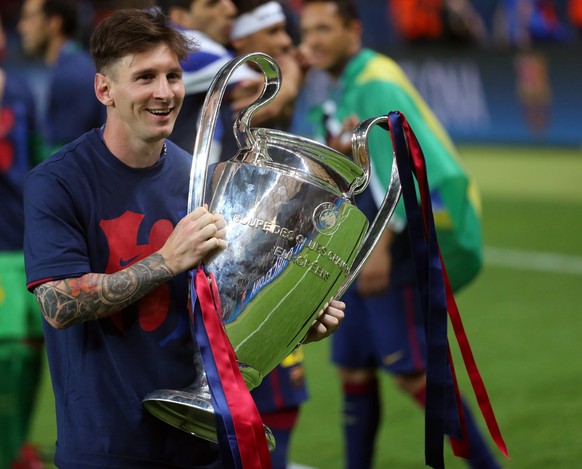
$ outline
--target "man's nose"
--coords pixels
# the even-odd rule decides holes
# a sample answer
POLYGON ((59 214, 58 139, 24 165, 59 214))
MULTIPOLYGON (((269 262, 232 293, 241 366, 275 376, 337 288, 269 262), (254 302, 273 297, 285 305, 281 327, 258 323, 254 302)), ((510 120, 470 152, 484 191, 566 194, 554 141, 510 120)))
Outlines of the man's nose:
POLYGON ((155 90, 155 98, 166 99, 173 97, 173 92, 169 82, 167 78, 163 77, 158 80, 155 90))
POLYGON ((222 4, 225 9, 227 17, 232 17, 234 18, 237 14, 238 10, 235 4, 232 0, 222 0, 222 4))

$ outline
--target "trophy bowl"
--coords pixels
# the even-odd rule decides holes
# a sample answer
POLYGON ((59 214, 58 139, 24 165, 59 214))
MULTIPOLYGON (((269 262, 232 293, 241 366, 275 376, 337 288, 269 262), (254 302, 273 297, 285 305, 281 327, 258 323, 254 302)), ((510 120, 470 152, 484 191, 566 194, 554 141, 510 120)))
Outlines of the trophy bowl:
MULTIPOLYGON (((222 306, 222 322, 237 358, 240 371, 249 390, 255 388, 269 372, 300 344, 317 316, 330 300, 340 297, 354 279, 385 228, 400 196, 400 186, 396 166, 392 163, 392 180, 378 214, 370 228, 367 219, 354 203, 353 197, 367 187, 370 176, 367 137, 373 122, 356 128, 353 137, 353 160, 318 142, 273 129, 250 127, 251 115, 275 96, 280 82, 279 69, 269 56, 257 53, 232 60, 218 74, 206 97, 193 156, 190 192, 189 211, 207 202, 210 211, 222 214, 227 222, 227 249, 213 258, 205 267, 215 277, 222 306), (254 61, 264 71, 265 83, 262 96, 239 115, 233 126, 240 150, 230 160, 208 167, 211 139, 221 99, 232 71, 248 60, 254 61)), ((185 390, 157 390, 145 397, 143 404, 148 411, 170 424, 211 441, 216 441, 215 416, 207 383, 203 371, 198 381, 185 390)), ((270 431, 266 429, 270 447, 275 446, 270 431)), ((198 359, 196 366, 203 368, 198 359)))

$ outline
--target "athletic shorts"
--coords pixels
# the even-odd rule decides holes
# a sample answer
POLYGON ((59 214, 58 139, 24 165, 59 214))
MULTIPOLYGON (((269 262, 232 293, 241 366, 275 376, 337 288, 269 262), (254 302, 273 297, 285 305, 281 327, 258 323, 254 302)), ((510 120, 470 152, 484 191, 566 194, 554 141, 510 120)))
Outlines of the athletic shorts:
POLYGON ((275 412, 281 410, 297 408, 301 404, 306 401, 308 397, 303 363, 304 355, 302 347, 297 347, 276 367, 265 377, 259 386, 250 392, 261 414, 275 412))
POLYGON ((411 374, 425 370, 426 345, 420 301, 416 286, 407 284, 392 288, 386 294, 364 298, 357 293, 354 283, 340 300, 346 302, 346 315, 340 327, 332 336, 332 360, 336 365, 347 368, 382 368, 394 374, 411 374))

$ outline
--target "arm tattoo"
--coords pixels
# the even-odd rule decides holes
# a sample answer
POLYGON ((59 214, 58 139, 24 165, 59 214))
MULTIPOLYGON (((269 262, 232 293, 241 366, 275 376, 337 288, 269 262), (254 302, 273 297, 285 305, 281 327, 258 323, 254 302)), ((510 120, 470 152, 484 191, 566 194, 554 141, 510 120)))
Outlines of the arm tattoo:
POLYGON ((162 284, 173 278, 174 274, 167 266, 164 257, 156 253, 141 261, 136 263, 125 269, 111 274, 102 274, 90 273, 80 277, 48 282, 35 288, 34 292, 43 314, 45 318, 53 327, 61 329, 76 323, 106 317, 119 311, 138 300, 162 284))

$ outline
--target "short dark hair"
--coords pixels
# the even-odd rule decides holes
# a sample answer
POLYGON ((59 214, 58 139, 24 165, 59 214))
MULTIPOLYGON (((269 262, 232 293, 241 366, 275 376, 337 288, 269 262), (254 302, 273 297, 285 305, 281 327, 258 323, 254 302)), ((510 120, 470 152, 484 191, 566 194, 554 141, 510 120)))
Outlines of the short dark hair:
POLYGON ((156 0, 155 3, 158 8, 160 8, 163 13, 167 15, 169 14, 169 10, 174 7, 179 8, 186 10, 189 10, 194 0, 156 0))
POLYGON ((241 15, 253 11, 260 6, 270 1, 271 0, 233 0, 234 5, 237 7, 238 15, 241 15))
POLYGON ((302 0, 302 7, 308 4, 321 3, 331 3, 336 5, 338 15, 347 22, 360 19, 359 14, 354 2, 350 0, 302 0))
POLYGON ((117 60, 127 55, 144 52, 161 43, 166 43, 176 55, 180 61, 184 60, 189 52, 195 50, 195 44, 190 41, 180 32, 169 25, 166 16, 157 9, 144 10, 136 9, 121 9, 115 11, 97 26, 90 40, 90 51, 96 66, 96 71, 101 72, 117 60))
POLYGON ((78 24, 77 7, 75 0, 45 0, 43 3, 42 10, 45 16, 50 17, 59 16, 62 20, 62 33, 68 38, 74 37, 77 31, 78 24))

